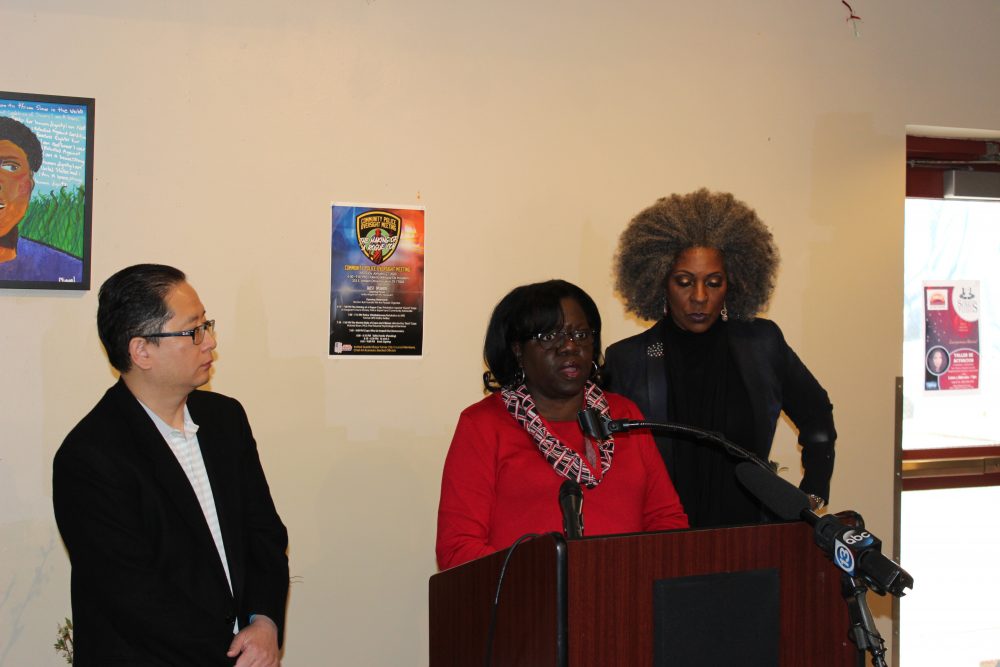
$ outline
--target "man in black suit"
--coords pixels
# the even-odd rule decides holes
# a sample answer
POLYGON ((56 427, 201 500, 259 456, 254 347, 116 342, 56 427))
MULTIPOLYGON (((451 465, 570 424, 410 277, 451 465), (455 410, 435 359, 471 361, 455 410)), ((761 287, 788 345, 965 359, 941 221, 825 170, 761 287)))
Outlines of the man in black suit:
POLYGON ((209 381, 216 343, 213 320, 207 320, 204 306, 182 272, 169 266, 147 264, 125 268, 106 281, 99 292, 98 331, 111 363, 121 373, 120 379, 66 438, 55 457, 53 480, 54 513, 71 560, 75 666, 116 665, 276 667, 279 663, 288 588, 287 533, 275 509, 244 409, 236 400, 197 388, 209 381))

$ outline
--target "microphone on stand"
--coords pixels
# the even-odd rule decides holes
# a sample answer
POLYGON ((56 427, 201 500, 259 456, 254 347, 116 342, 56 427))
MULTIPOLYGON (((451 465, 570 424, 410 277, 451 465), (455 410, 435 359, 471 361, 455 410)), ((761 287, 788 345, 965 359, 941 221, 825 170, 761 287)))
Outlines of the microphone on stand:
POLYGON ((770 472, 771 467, 756 455, 742 447, 728 440, 720 433, 676 423, 629 419, 613 419, 602 414, 596 408, 587 408, 578 412, 578 422, 585 435, 602 442, 615 433, 626 432, 640 428, 692 437, 697 440, 706 441, 721 447, 731 456, 748 461, 770 472))
POLYGON ((866 530, 862 518, 859 525, 849 525, 842 523, 837 515, 828 515, 821 517, 811 511, 808 496, 790 483, 773 473, 764 471, 747 463, 741 463, 736 468, 735 475, 746 489, 772 511, 784 520, 803 520, 814 527, 815 543, 848 576, 861 578, 880 596, 887 592, 897 597, 905 596, 905 588, 913 588, 913 577, 892 560, 881 553, 881 540, 866 530))
POLYGON ((563 520, 564 532, 567 539, 577 539, 583 537, 584 531, 584 526, 582 510, 583 499, 581 487, 576 481, 567 480, 561 485, 558 498, 563 520))

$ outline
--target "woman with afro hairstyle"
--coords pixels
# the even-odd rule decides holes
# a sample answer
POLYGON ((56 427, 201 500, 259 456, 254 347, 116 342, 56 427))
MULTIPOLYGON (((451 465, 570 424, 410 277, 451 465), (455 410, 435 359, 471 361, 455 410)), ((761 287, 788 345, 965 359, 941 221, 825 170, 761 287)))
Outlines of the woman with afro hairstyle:
MULTIPOLYGON (((703 189, 689 194, 666 197, 639 213, 623 231, 615 259, 616 288, 623 297, 628 311, 646 320, 659 320, 649 330, 608 347, 604 375, 608 390, 630 397, 649 420, 674 422, 715 431, 768 461, 778 416, 783 411, 799 430, 804 476, 800 485, 816 510, 827 502, 834 460, 835 431, 828 394, 788 345, 776 323, 756 317, 772 294, 779 257, 770 232, 751 208, 728 193, 716 193, 703 189)), ((656 442, 693 528, 767 522, 772 516, 734 479, 737 461, 716 446, 675 436, 657 436, 656 442)))

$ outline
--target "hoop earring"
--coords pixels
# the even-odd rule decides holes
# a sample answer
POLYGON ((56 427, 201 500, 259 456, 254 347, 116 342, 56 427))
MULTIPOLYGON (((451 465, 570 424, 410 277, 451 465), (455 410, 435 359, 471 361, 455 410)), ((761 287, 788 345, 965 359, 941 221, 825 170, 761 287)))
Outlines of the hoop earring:
POLYGON ((721 310, 721 317, 722 321, 726 322, 729 320, 729 316, 727 308, 725 304, 725 302, 721 310))
POLYGON ((596 362, 596 360, 592 360, 592 371, 589 378, 591 381, 596 382, 600 379, 600 369, 596 362))
POLYGON ((515 373, 513 378, 512 383, 514 387, 518 387, 525 383, 525 376, 523 368, 519 367, 515 373))

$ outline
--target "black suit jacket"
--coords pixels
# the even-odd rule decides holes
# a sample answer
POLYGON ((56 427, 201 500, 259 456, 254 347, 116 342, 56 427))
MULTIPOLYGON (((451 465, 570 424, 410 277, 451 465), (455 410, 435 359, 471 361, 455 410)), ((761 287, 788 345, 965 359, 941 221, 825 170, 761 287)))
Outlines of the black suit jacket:
MULTIPOLYGON (((826 392, 785 341, 779 327, 770 320, 758 318, 750 322, 727 321, 730 353, 746 386, 754 419, 754 450, 766 457, 770 450, 779 416, 783 410, 799 430, 804 475, 800 489, 828 500, 834 460, 835 431, 830 401, 826 392)), ((667 410, 667 380, 662 350, 663 340, 662 328, 669 325, 664 318, 647 331, 613 344, 607 349, 604 376, 609 390, 623 394, 635 402, 650 421, 669 421, 667 410)), ((669 437, 657 436, 656 440, 672 477, 677 474, 672 465, 669 437)))
POLYGON ((232 582, 232 593, 204 515, 185 473, 159 431, 121 379, 67 437, 54 458, 53 499, 57 523, 73 565, 71 587, 74 628, 74 664, 78 667, 97 665, 232 665, 225 654, 232 640, 234 619, 243 627, 251 614, 265 614, 277 623, 282 639, 288 583, 287 534, 273 504, 246 415, 238 401, 212 392, 194 391, 186 401, 193 421, 199 425, 198 438, 215 501, 232 582))

